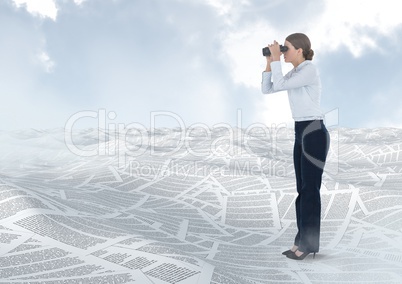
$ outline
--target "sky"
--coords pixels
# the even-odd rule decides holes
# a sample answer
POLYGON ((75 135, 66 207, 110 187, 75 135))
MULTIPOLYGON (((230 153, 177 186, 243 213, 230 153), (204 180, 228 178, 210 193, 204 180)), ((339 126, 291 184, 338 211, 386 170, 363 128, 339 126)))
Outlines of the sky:
MULTIPOLYGON (((301 31, 309 36, 315 55, 313 61, 319 70, 323 87, 321 105, 324 113, 331 117, 328 123, 335 126, 355 128, 402 127, 402 70, 399 66, 402 55, 402 20, 392 0, 375 1, 345 0, 301 1, 293 0, 20 0, 0 0, 0 130, 25 129, 49 129, 73 125, 77 127, 95 127, 101 124, 179 127, 179 126, 228 124, 245 128, 260 123, 270 126, 285 124, 291 126, 292 120, 286 92, 267 95, 261 94, 261 75, 266 62, 261 53, 261 48, 275 40, 282 43, 288 34, 301 31)), ((290 71, 293 65, 283 63, 284 72, 290 71)))

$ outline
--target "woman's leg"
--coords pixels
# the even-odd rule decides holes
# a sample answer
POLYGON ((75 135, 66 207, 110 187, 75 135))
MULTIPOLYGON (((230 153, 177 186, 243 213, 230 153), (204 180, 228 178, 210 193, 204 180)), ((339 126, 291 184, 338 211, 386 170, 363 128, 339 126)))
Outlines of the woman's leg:
POLYGON ((321 207, 320 190, 323 171, 329 144, 329 136, 324 124, 320 121, 314 121, 304 129, 302 137, 302 152, 300 164, 301 170, 301 184, 298 197, 299 217, 298 223, 299 229, 299 246, 298 250, 302 252, 319 252, 319 247, 321 212, 321 207))
POLYGON ((295 127, 296 134, 295 135, 295 140, 293 153, 293 157, 294 167, 296 179, 296 187, 298 194, 298 195, 295 201, 296 220, 297 226, 298 231, 295 238, 294 243, 295 246, 299 246, 300 238, 300 220, 301 216, 300 207, 300 194, 302 186, 301 167, 302 146, 301 139, 301 131, 299 135, 298 135, 297 131, 297 127, 295 127))

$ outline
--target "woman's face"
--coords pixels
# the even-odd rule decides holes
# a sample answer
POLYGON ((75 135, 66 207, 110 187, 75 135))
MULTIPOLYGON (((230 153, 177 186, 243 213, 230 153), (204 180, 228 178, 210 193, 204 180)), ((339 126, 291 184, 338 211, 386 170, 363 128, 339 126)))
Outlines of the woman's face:
POLYGON ((298 58, 300 53, 301 54, 302 54, 302 50, 300 49, 296 50, 294 46, 289 42, 287 41, 285 41, 284 45, 288 47, 288 50, 284 52, 283 53, 285 62, 289 62, 290 63, 295 62, 298 58))

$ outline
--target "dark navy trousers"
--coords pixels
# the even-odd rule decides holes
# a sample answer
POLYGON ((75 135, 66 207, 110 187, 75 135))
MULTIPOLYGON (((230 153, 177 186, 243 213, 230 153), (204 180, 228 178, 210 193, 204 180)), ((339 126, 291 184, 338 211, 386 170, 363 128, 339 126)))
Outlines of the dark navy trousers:
POLYGON ((308 121, 295 122, 295 136, 294 153, 293 153, 296 182, 298 196, 295 202, 298 233, 296 235, 294 244, 298 246, 298 250, 304 252, 319 252, 320 229, 321 213, 321 205, 320 190, 324 166, 329 148, 330 138, 327 130, 322 120, 312 120, 308 121))

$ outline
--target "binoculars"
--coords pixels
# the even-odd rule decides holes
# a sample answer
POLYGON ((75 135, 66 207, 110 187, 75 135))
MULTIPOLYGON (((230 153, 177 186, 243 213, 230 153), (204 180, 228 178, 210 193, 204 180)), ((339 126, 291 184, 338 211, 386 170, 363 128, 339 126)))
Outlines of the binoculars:
MULTIPOLYGON (((270 56, 271 54, 271 53, 268 47, 264 47, 262 50, 263 56, 270 56)), ((286 52, 288 49, 288 47, 286 46, 280 45, 280 51, 282 52, 286 52)))

